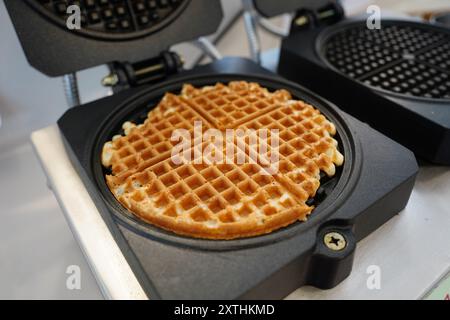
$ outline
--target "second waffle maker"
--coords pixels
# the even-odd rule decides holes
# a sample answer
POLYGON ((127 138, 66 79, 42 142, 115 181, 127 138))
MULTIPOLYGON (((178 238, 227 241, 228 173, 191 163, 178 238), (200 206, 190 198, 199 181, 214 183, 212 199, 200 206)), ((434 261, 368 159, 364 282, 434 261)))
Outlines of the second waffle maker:
POLYGON ((255 0, 256 7, 266 16, 273 16, 281 13, 295 12, 290 34, 282 43, 278 70, 280 74, 309 88, 336 104, 342 109, 414 151, 418 157, 439 164, 450 165, 450 29, 444 25, 424 23, 402 19, 380 19, 380 29, 367 27, 367 17, 347 18, 338 1, 323 0, 317 1, 301 1, 281 0, 274 6, 272 1, 262 0, 255 0))

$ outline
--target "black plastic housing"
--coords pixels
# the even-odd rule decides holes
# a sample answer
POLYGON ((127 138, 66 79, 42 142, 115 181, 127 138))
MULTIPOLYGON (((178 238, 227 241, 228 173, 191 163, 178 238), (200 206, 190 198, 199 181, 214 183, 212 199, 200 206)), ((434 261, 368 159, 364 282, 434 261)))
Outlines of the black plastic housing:
POLYGON ((268 0, 253 0, 255 7, 263 16, 268 17, 273 17, 285 13, 290 13, 302 9, 308 10, 315 11, 328 5, 337 2, 337 0, 284 0, 280 1, 268 0))
POLYGON ((163 29, 141 37, 119 40, 114 38, 110 39, 100 39, 88 36, 74 30, 70 30, 50 19, 30 6, 26 1, 38 1, 36 0, 5 0, 6 7, 12 20, 28 61, 33 67, 49 76, 60 76, 96 66, 112 62, 125 62, 134 63, 154 58, 174 44, 192 40, 204 35, 212 34, 216 31, 222 20, 222 12, 220 0, 191 0, 176 19, 165 25, 163 29))
MULTIPOLYGON (((321 95, 336 104, 343 110, 349 113, 412 150, 418 156, 426 160, 439 164, 450 165, 450 100, 440 99, 426 99, 399 95, 386 91, 377 90, 353 79, 335 69, 326 62, 321 53, 323 39, 330 33, 354 23, 366 23, 363 18, 344 19, 344 20, 331 26, 313 27, 292 32, 282 43, 279 66, 278 70, 281 75, 305 86, 321 95)), ((436 29, 450 34, 450 30, 439 26, 403 20, 391 20, 382 20, 382 23, 419 25, 425 28, 436 29)))
POLYGON ((351 270, 356 242, 368 235, 405 207, 413 187, 418 168, 414 156, 410 151, 338 109, 328 102, 299 86, 284 80, 247 60, 229 58, 177 75, 163 83, 123 91, 115 95, 70 110, 57 122, 72 161, 140 283, 151 299, 276 299, 284 297, 302 285, 311 285, 325 289, 335 286, 348 276, 351 270), (307 222, 295 224, 267 235, 245 239, 228 241, 218 241, 195 239, 178 236, 151 226, 119 209, 120 205, 109 197, 100 166, 99 146, 112 134, 116 125, 136 112, 150 101, 155 101, 168 90, 176 91, 183 83, 204 84, 220 81, 225 82, 238 79, 258 82, 270 88, 286 88, 296 97, 311 102, 336 123, 346 160, 342 173, 335 188, 315 210, 307 222), (339 231, 345 238, 348 245, 341 251, 332 251, 324 245, 323 236, 330 231, 339 231))

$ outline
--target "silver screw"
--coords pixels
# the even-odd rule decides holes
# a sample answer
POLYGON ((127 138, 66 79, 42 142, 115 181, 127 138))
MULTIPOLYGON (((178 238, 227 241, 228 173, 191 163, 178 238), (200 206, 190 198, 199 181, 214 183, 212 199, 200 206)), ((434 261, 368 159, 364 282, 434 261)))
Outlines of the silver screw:
POLYGON ((344 236, 340 233, 336 232, 328 232, 324 237, 324 242, 327 247, 331 250, 335 251, 339 251, 343 250, 346 246, 346 240, 344 236))

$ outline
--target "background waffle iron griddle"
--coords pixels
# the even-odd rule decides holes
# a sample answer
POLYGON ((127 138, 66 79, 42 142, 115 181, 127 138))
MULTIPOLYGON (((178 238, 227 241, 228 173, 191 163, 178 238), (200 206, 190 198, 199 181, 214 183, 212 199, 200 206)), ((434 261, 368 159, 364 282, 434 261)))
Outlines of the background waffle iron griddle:
MULTIPOLYGON (((180 298, 203 299, 282 298, 300 286, 309 284, 321 288, 331 288, 347 277, 351 270, 356 242, 368 235, 405 207, 410 195, 417 171, 417 164, 411 152, 362 123, 306 89, 285 80, 245 59, 229 58, 173 75, 150 85, 139 85, 119 92, 109 97, 70 109, 58 122, 70 158, 136 277, 150 298, 176 299, 180 298), (126 120, 143 121, 148 111, 154 107, 167 91, 178 93, 184 83, 202 86, 234 80, 255 81, 272 90, 284 88, 290 91, 295 98, 311 103, 335 124, 341 153, 345 155, 345 163, 332 179, 323 179, 320 193, 310 202, 317 207, 306 223, 297 223, 267 235, 230 241, 203 240, 179 236, 152 226, 138 219, 119 204, 107 188, 104 177, 105 171, 100 162, 100 154, 103 144, 121 131, 121 126, 126 120), (324 237, 331 232, 337 232, 345 237, 346 245, 341 251, 333 251, 324 244, 324 237)), ((34 16, 33 20, 59 28, 54 22, 45 19, 22 1, 6 1, 22 42, 28 41, 22 36, 29 29, 42 30, 39 26, 16 23, 26 15, 34 16)), ((190 1, 184 12, 195 12, 203 19, 188 19, 202 24, 209 16, 220 20, 220 6, 218 0, 190 1)), ((85 37, 81 34, 67 32, 67 38, 85 37)), ((145 43, 153 42, 152 35, 139 40, 145 43)), ((36 47, 38 53, 45 48, 36 47)), ((186 28, 182 23, 177 28, 186 28)), ((48 73, 48 68, 39 70, 48 73)), ((91 61, 85 61, 86 68, 91 61)))
POLYGON ((404 20, 381 20, 381 30, 369 30, 366 25, 366 17, 346 19, 338 1, 280 1, 276 11, 263 0, 255 0, 256 6, 265 16, 273 16, 284 12, 297 12, 289 36, 283 40, 278 71, 281 75, 306 86, 333 102, 346 111, 414 151, 418 156, 426 160, 440 164, 450 164, 450 30, 443 26, 404 20))

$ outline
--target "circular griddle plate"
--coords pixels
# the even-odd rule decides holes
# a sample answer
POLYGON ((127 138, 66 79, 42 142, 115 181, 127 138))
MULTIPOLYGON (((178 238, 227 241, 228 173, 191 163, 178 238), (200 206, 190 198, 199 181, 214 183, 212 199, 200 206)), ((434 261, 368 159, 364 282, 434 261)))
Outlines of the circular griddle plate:
POLYGON ((115 216, 122 223, 148 237, 185 246, 205 249, 228 250, 271 243, 300 233, 317 224, 334 211, 345 198, 357 179, 360 160, 359 146, 355 142, 346 122, 336 110, 336 108, 321 100, 305 90, 291 83, 266 77, 257 77, 242 75, 208 75, 183 78, 176 81, 167 82, 144 91, 123 103, 104 122, 98 132, 96 142, 91 154, 92 164, 92 171, 99 189, 105 201, 115 216), (166 92, 178 93, 186 82, 198 87, 214 84, 218 82, 226 83, 237 80, 252 82, 256 82, 272 91, 279 89, 286 89, 297 99, 310 103, 317 108, 331 121, 335 124, 338 132, 335 137, 339 144, 339 149, 345 158, 344 166, 338 167, 335 176, 330 179, 325 177, 321 181, 321 188, 316 197, 309 201, 316 206, 307 222, 299 222, 265 235, 255 237, 232 240, 206 240, 186 237, 177 235, 154 226, 138 218, 125 208, 116 200, 106 184, 105 175, 109 173, 101 164, 101 153, 104 143, 111 140, 114 135, 122 134, 122 124, 126 121, 132 121, 136 123, 142 123, 147 117, 148 112, 158 104, 166 92))
POLYGON ((405 97, 437 101, 450 100, 450 30, 440 27, 427 24, 404 21, 382 20, 381 29, 371 30, 367 28, 366 23, 361 21, 344 24, 322 34, 318 43, 319 56, 333 69, 374 89, 405 97))
POLYGON ((82 28, 75 31, 84 35, 107 40, 125 40, 145 36, 155 32, 159 30, 174 20, 184 9, 190 0, 27 0, 27 3, 44 16, 61 27, 66 28, 67 19, 69 15, 66 12, 66 8, 71 5, 77 5, 81 8, 82 28))

